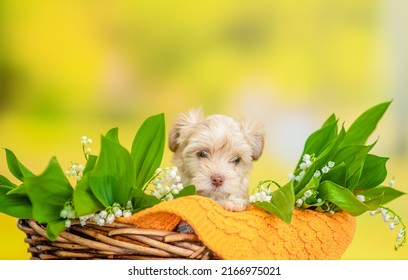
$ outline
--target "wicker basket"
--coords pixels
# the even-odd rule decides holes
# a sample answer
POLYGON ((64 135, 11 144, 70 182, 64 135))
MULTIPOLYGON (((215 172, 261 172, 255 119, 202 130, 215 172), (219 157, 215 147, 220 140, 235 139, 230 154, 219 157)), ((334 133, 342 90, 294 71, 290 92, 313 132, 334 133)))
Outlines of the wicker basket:
POLYGON ((174 259, 205 259, 264 260, 273 259, 277 260, 324 259, 340 259, 353 240, 357 220, 345 212, 330 214, 309 210, 295 209, 290 226, 283 222, 280 218, 254 206, 245 211, 239 212, 226 211, 209 198, 198 196, 186 196, 177 199, 166 201, 122 219, 118 218, 114 223, 103 226, 90 222, 83 226, 73 220, 71 227, 62 232, 55 241, 48 240, 45 227, 32 220, 18 220, 18 227, 28 235, 24 242, 29 243, 29 251, 32 255, 32 259, 174 259), (177 232, 174 228, 187 231, 180 223, 187 223, 196 234, 177 232))
POLYGON ((141 260, 164 259, 197 259, 201 260, 214 259, 218 259, 216 255, 205 246, 202 243, 195 234, 189 234, 167 231, 137 228, 136 226, 115 222, 105 226, 100 226, 93 223, 87 223, 86 227, 75 223, 67 230, 61 233, 54 242, 49 240, 44 227, 33 220, 18 220, 17 227, 28 236, 23 240, 29 244, 28 252, 32 255, 30 259, 37 260, 74 259, 122 259, 141 260))

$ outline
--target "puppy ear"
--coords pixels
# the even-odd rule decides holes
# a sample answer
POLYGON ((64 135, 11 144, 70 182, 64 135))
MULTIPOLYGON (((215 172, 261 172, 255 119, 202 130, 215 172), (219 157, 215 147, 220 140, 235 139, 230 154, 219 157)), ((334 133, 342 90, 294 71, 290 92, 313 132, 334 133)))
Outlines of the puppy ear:
POLYGON ((241 124, 243 130, 247 137, 252 148, 252 159, 255 160, 259 159, 263 151, 264 146, 265 138, 264 126, 262 124, 254 122, 250 122, 242 121, 241 124))
POLYGON ((173 125, 169 132, 168 140, 168 144, 171 151, 174 152, 176 151, 180 143, 179 142, 180 134, 181 130, 185 129, 197 123, 198 123, 204 119, 204 115, 201 108, 196 108, 198 109, 192 109, 185 114, 183 113, 179 114, 178 118, 173 125))

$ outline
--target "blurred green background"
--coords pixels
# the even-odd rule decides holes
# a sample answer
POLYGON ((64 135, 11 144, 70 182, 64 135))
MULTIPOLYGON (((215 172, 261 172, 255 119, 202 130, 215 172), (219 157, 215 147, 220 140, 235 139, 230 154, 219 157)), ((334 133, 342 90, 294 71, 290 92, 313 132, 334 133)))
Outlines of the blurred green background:
MULTIPOLYGON (((1 0, 0 5, 0 147, 11 149, 23 163, 36 173, 41 173, 52 156, 56 156, 63 167, 69 168, 71 161, 84 162, 79 139, 84 135, 94 139, 93 150, 98 153, 99 136, 110 128, 119 127, 121 142, 128 148, 142 121, 150 115, 165 112, 167 129, 179 113, 200 105, 207 114, 218 113, 264 122, 267 129, 267 140, 264 154, 254 166, 251 176, 252 187, 265 178, 284 183, 298 160, 306 137, 320 126, 333 111, 347 127, 362 112, 375 104, 393 99, 392 104, 374 134, 372 141, 380 137, 373 153, 391 158, 387 164, 390 180, 394 175, 397 189, 408 193, 408 77, 407 2, 398 0, 280 1, 257 0, 197 1, 178 0, 174 1, 25 1, 1 0)), ((354 241, 344 255, 343 259, 408 259, 408 245, 396 253, 393 249, 397 231, 390 231, 379 216, 373 217, 365 214, 357 218, 357 228, 354 241)), ((0 214, 0 259, 28 259, 27 246, 23 241, 24 234, 15 228, 16 219, 0 214)), ((388 204, 408 222, 408 196, 388 204)), ((3 153, 0 159, 0 173, 11 179, 3 153)), ((169 166, 171 154, 166 148, 163 166, 169 166)))

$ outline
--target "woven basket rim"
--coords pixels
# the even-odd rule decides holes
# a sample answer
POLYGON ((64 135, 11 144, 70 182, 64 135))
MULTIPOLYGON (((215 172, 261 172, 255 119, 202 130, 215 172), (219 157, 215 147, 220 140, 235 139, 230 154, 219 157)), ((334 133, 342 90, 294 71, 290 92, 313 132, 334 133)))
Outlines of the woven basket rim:
POLYGON ((49 239, 46 233, 45 225, 41 225, 32 219, 19 219, 17 222, 17 228, 26 234, 24 241, 29 245, 28 252, 32 254, 30 259, 50 260, 59 259, 133 259, 146 260, 159 259, 197 259, 201 260, 212 259, 218 259, 198 238, 196 234, 141 228, 133 225, 116 222, 106 225, 100 226, 93 222, 89 222, 84 226, 80 225, 79 221, 74 220, 70 228, 64 231, 53 241, 49 239))

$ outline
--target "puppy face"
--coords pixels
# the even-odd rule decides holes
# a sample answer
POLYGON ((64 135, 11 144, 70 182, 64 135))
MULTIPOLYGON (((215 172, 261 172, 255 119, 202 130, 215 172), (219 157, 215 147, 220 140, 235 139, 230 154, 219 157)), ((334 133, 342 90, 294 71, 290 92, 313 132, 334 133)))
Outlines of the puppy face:
POLYGON ((248 206, 248 181, 247 177, 252 167, 252 161, 258 159, 262 153, 264 142, 264 136, 261 126, 256 124, 239 123, 229 117, 222 115, 212 115, 205 118, 201 110, 193 110, 186 114, 181 114, 175 123, 169 134, 169 147, 174 152, 173 159, 173 164, 178 167, 184 184, 195 184, 198 195, 210 197, 226 209, 232 211, 242 211, 248 206))

